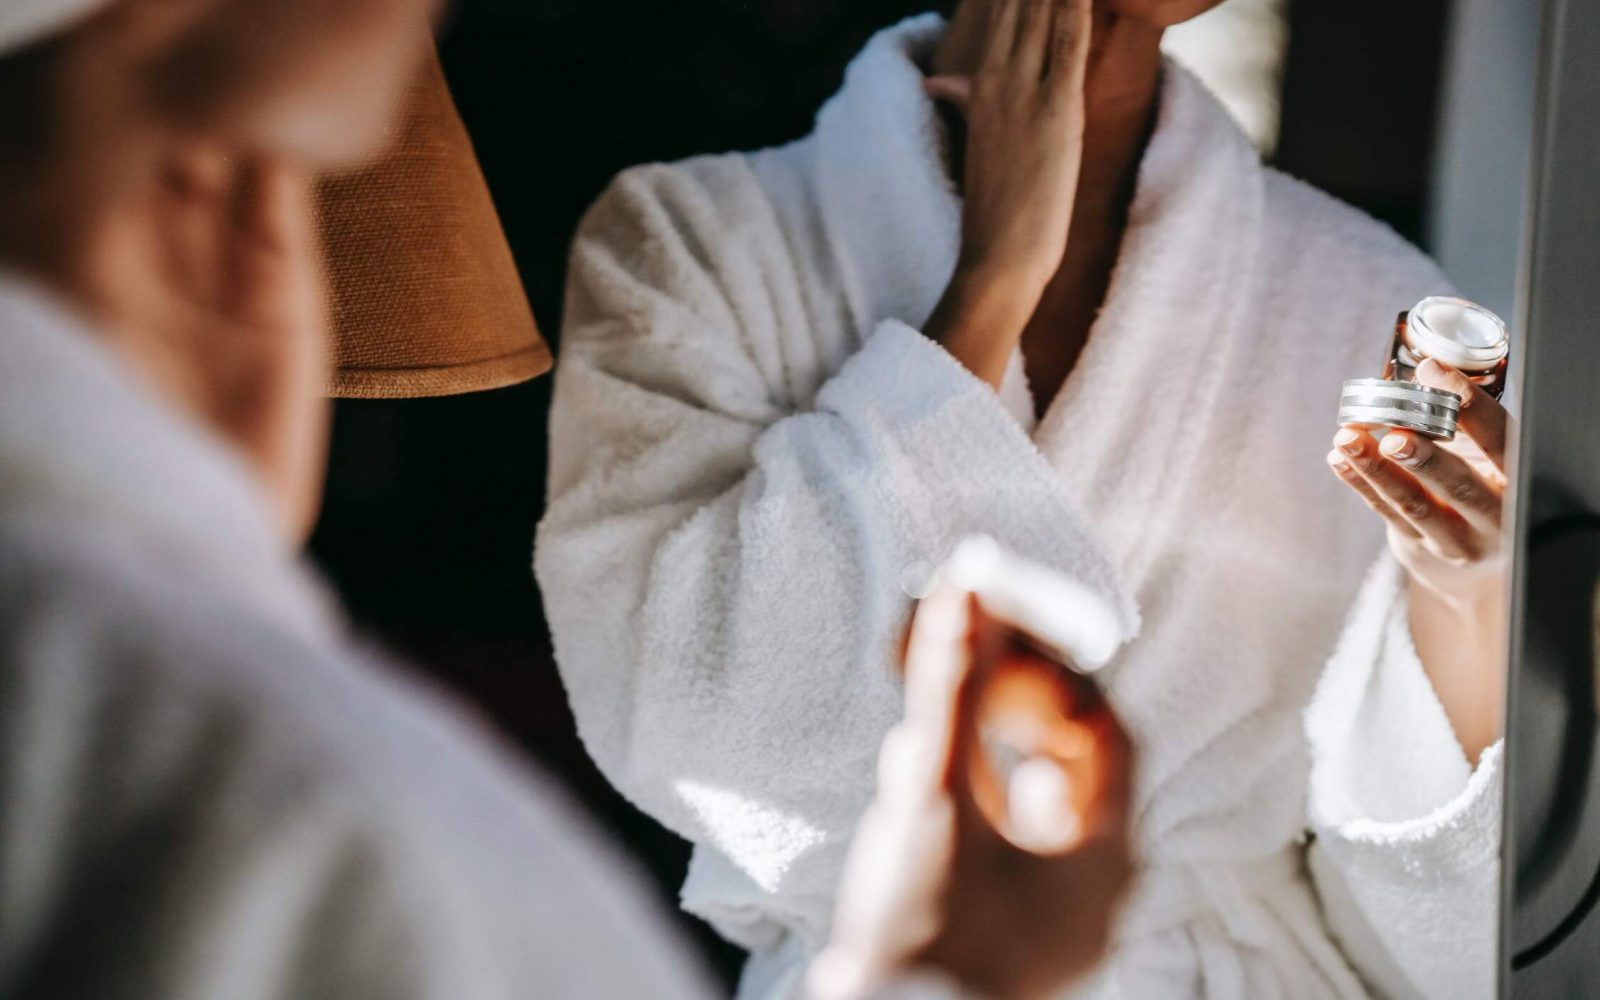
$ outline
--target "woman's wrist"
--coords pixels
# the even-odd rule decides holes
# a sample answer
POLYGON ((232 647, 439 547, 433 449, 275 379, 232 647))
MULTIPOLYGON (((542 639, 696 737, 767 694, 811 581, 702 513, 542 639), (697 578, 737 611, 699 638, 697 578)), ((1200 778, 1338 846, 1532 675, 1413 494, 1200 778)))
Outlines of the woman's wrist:
POLYGON ((980 267, 963 267, 958 269, 925 326, 925 334, 940 344, 978 377, 997 388, 1043 293, 1044 283, 1027 275, 980 267))
POLYGON ((1415 649, 1469 761, 1475 764, 1482 752, 1500 737, 1503 690, 1504 626, 1504 589, 1500 574, 1487 574, 1444 591, 1412 575, 1408 590, 1410 628, 1415 649))
POLYGON ((1409 596, 1413 603, 1421 602, 1430 606, 1431 613, 1454 621, 1466 632, 1476 632, 1497 625, 1504 602, 1505 562, 1497 558, 1459 566, 1446 564, 1427 553, 1411 553, 1409 558, 1400 559, 1407 572, 1409 596))

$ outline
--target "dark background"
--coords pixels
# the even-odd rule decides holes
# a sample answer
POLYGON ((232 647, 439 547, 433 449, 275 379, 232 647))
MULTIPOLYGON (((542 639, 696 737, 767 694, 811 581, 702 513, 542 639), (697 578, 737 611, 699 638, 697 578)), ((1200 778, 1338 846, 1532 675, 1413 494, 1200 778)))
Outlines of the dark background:
MULTIPOLYGON (((557 349, 566 248, 580 215, 615 172, 634 163, 778 143, 805 134, 820 103, 838 86, 844 66, 874 30, 938 4, 910 0, 463 0, 440 33, 442 57, 464 119, 471 132, 541 327, 557 349)), ((343 401, 338 405, 328 500, 311 549, 362 623, 478 707, 502 732, 557 776, 647 866, 668 902, 675 901, 688 857, 687 845, 632 808, 607 786, 581 749, 552 658, 531 567, 532 531, 543 507, 549 377, 522 386, 457 398, 393 402, 343 401)), ((1364 208, 1415 240, 1422 232, 1446 0, 1301 0, 1293 5, 1278 166, 1364 208)), ((690 918, 682 918, 717 970, 731 977, 739 955, 690 918)))

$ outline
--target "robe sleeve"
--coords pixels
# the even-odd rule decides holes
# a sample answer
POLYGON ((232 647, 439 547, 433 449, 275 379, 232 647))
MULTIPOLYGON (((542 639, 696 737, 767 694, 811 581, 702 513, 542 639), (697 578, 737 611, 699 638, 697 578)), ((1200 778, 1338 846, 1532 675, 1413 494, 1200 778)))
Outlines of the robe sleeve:
POLYGON ((1313 838, 1308 860, 1330 929, 1360 973, 1387 997, 1488 997, 1495 992, 1503 743, 1488 748, 1474 768, 1469 764, 1413 646, 1400 566, 1386 553, 1368 578, 1306 716, 1312 759, 1309 806, 1313 838))
POLYGON ((879 321, 835 368, 811 361, 847 338, 844 319, 804 308, 809 269, 777 226, 763 228, 753 182, 720 160, 713 178, 679 167, 630 171, 591 210, 574 247, 552 418, 550 502, 538 533, 536 564, 560 666, 586 746, 608 778, 641 808, 698 846, 684 904, 749 948, 771 948, 793 934, 808 953, 822 946, 849 835, 871 795, 880 740, 902 711, 891 659, 915 590, 962 536, 979 531, 1106 594, 1120 593, 1058 477, 990 388, 905 320, 879 321))
POLYGON ((711 995, 622 863, 546 786, 499 761, 452 709, 374 665, 168 584, 158 572, 136 578, 149 590, 136 601, 95 574, 23 563, 0 542, 0 780, 0 997, 275 1000, 380 997, 396 1000, 625 997, 698 998, 711 995))

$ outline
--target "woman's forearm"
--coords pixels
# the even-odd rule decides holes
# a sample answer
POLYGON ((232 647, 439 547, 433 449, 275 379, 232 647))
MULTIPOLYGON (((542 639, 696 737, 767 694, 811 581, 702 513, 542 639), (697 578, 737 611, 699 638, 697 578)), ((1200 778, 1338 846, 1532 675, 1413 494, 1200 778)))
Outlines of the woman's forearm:
POLYGON ((1503 582, 1498 574, 1485 575, 1480 585, 1448 598, 1413 578, 1409 584, 1410 625, 1417 653, 1469 761, 1475 765, 1481 754, 1501 737, 1504 684, 1504 619, 1503 582))
POLYGON ((1500 402, 1460 372, 1429 358, 1415 369, 1418 383, 1454 394, 1462 400, 1457 437, 1445 443, 1408 430, 1390 429, 1379 442, 1366 427, 1346 425, 1336 434, 1328 461, 1335 474, 1367 502, 1388 526, 1389 547, 1407 573, 1411 631, 1417 653, 1468 759, 1476 765, 1481 753, 1501 737, 1506 615, 1502 501, 1508 484, 1505 460, 1510 421, 1500 402))
POLYGON ((977 272, 957 272, 925 326, 924 332, 982 380, 998 390, 1011 356, 1017 350, 1023 332, 1039 299, 1042 283, 977 272))

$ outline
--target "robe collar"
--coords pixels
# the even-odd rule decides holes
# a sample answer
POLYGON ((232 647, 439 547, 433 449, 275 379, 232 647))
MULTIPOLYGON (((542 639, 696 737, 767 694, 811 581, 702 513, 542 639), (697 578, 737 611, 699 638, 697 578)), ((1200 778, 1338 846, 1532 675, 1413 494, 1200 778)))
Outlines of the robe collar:
POLYGON ((235 594, 303 637, 325 635, 335 619, 321 588, 272 524, 263 489, 239 455, 147 388, 133 369, 65 305, 26 279, 0 271, 0 431, 0 531, 65 529, 74 541, 118 551, 137 560, 179 568, 199 586, 235 594))
MULTIPOLYGON (((1108 294, 1079 362, 1036 427, 1024 419, 1041 450, 1072 484, 1090 515, 1142 512, 1196 462, 1208 416, 1217 413, 1225 370, 1246 347, 1237 331, 1260 320, 1251 316, 1265 202, 1265 170, 1253 145, 1216 98, 1187 69, 1165 61, 1156 123, 1138 172, 1127 228, 1108 294)), ((931 314, 954 269, 959 250, 961 199, 946 169, 948 134, 935 105, 921 90, 923 71, 946 27, 943 17, 924 14, 875 35, 848 68, 843 87, 820 112, 815 136, 820 203, 857 330, 869 331, 885 317, 919 326, 931 314)), ((1114 551, 1129 548, 1111 538, 1114 551)))

